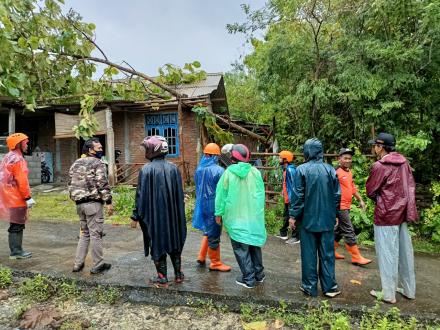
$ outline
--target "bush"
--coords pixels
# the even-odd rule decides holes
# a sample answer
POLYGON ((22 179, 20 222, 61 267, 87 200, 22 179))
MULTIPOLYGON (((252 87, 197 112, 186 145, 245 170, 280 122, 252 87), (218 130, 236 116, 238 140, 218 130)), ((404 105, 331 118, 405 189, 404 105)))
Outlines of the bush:
POLYGON ((69 299, 72 298, 78 297, 81 293, 81 291, 78 287, 75 281, 62 281, 58 286, 58 295, 60 299, 64 301, 69 299))
POLYGON ((440 243, 440 180, 432 183, 431 187, 431 191, 433 194, 433 202, 432 207, 421 212, 422 217, 421 226, 421 231, 424 236, 431 239, 436 243, 440 243))
POLYGON ((11 269, 5 267, 1 267, 0 265, 0 289, 2 289, 6 288, 11 284, 13 283, 13 278, 11 269))

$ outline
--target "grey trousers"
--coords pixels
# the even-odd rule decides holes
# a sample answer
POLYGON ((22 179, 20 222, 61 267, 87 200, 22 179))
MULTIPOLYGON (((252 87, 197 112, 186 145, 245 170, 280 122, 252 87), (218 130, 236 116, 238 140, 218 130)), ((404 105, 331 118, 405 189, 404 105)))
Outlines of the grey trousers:
POLYGON ((80 219, 80 237, 76 251, 75 266, 83 264, 87 255, 90 242, 91 240, 92 252, 93 268, 99 267, 103 262, 103 255, 102 238, 104 218, 103 217, 103 204, 96 202, 90 202, 77 205, 77 213, 80 219))
POLYGON ((394 226, 374 226, 374 235, 376 252, 380 273, 383 296, 384 300, 395 300, 395 294, 398 286, 402 288, 405 296, 414 299, 415 295, 416 287, 414 267, 414 256, 411 238, 409 234, 406 221, 400 225, 394 226))

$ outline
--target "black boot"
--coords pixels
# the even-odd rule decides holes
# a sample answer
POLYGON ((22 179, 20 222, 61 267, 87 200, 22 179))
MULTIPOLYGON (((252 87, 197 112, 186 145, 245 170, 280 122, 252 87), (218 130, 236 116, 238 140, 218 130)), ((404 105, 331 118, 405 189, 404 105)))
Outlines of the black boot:
POLYGON ((170 255, 171 260, 173 265, 175 276, 175 282, 178 283, 182 283, 184 279, 184 275, 182 271, 181 270, 181 255, 179 252, 178 254, 174 254, 170 255))
POLYGON ((23 235, 23 231, 19 231, 21 232, 9 232, 9 247, 11 252, 9 258, 12 259, 24 259, 29 258, 33 255, 32 254, 31 252, 23 251, 22 246, 23 235))
POLYGON ((150 279, 151 284, 152 283, 157 287, 167 287, 168 285, 167 272, 167 266, 166 255, 161 257, 158 261, 154 261, 155 266, 157 271, 157 276, 150 279))

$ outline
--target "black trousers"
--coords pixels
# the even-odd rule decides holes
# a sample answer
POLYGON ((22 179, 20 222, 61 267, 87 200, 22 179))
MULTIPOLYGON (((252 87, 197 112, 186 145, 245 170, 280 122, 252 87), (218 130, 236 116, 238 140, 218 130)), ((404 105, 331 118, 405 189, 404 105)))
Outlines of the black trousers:
POLYGON ((235 257, 242 273, 242 278, 245 283, 250 286, 254 286, 256 281, 263 279, 264 275, 264 269, 263 265, 261 248, 259 247, 246 244, 235 241, 231 237, 231 242, 235 257))

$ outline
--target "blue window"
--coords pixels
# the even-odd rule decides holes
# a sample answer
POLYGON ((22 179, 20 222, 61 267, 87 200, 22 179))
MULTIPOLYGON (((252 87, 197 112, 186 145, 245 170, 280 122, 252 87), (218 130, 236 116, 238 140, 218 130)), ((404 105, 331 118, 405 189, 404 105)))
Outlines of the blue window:
POLYGON ((147 136, 160 135, 166 138, 168 142, 169 148, 169 156, 178 156, 179 154, 178 116, 177 113, 168 113, 164 114, 149 114, 145 115, 145 130, 147 136))

